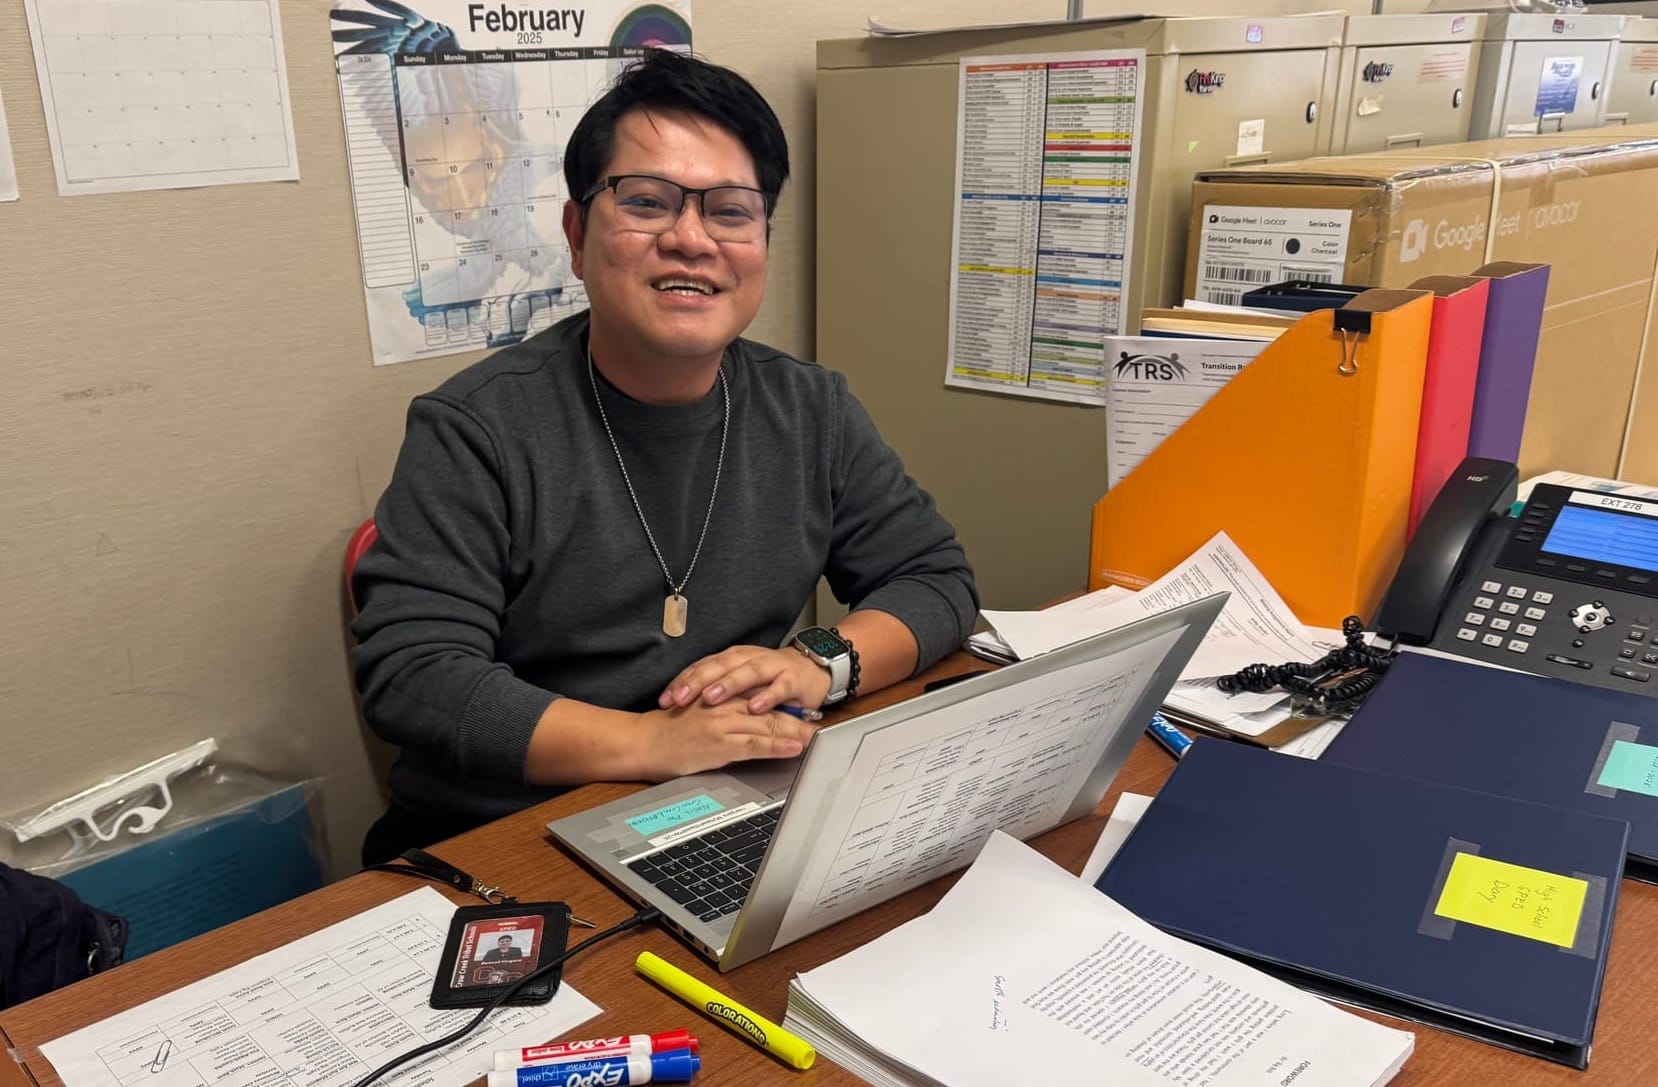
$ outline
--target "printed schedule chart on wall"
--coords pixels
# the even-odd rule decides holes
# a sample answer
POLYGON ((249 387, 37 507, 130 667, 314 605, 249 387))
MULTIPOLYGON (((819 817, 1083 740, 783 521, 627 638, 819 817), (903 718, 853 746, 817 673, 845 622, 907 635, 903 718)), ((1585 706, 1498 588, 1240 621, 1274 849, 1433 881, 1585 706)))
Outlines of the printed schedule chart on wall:
POLYGON ((585 292, 573 273, 561 223, 566 191, 562 170, 565 145, 588 104, 648 47, 690 48, 689 0, 642 4, 614 0, 564 8, 446 0, 342 0, 331 9, 331 24, 375 365, 388 364, 514 343, 585 307, 585 292))
POLYGON ((60 196, 299 179, 277 0, 25 0, 60 196))
POLYGON ((1104 404, 1108 363, 1103 339, 1121 331, 1123 299, 1129 275, 1145 56, 1139 49, 1072 53, 962 58, 960 64, 957 160, 947 385, 1089 404, 1104 404))

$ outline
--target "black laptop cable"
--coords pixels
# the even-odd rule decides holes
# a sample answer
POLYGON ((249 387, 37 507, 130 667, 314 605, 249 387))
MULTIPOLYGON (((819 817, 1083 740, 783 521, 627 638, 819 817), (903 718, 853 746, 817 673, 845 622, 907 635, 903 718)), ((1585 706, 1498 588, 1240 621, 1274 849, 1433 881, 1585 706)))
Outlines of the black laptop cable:
POLYGON ((507 986, 491 1003, 480 1009, 470 1022, 449 1034, 410 1050, 389 1061, 356 1082, 353 1087, 367 1087, 394 1070, 425 1055, 445 1048, 461 1040, 478 1028, 490 1014, 505 1004, 525 986, 540 979, 579 953, 600 942, 660 919, 662 911, 653 907, 645 907, 611 928, 595 933, 507 986))

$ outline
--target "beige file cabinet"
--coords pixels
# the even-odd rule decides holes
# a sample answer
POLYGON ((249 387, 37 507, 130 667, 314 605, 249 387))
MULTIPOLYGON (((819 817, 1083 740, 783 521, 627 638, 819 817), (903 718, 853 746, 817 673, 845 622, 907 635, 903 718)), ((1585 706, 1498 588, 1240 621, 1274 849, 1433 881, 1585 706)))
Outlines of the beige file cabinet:
POLYGON ((1484 14, 1351 16, 1347 18, 1329 154, 1338 155, 1367 153, 1466 141, 1474 110, 1474 90, 1485 23, 1484 14))
POLYGON ((1636 124, 1658 122, 1658 18, 1628 18, 1625 24, 1614 54, 1605 118, 1606 124, 1636 124))
POLYGON ((960 58, 1141 47, 1148 54, 1130 274, 1122 307, 1127 328, 1135 328, 1142 306, 1176 299, 1184 266, 1191 179, 1198 170, 1245 162, 1305 158, 1327 143, 1342 17, 1287 19, 1194 19, 956 32, 897 39, 862 38, 818 43, 817 358, 844 372, 886 438, 956 526, 977 570, 987 607, 1027 609, 1085 584, 1091 505, 1107 488, 1104 411, 1094 408, 945 387, 960 58), (1240 123, 1246 125, 1246 145, 1239 154, 1240 123))
POLYGON ((1499 13, 1488 15, 1476 87, 1475 108, 1469 134, 1471 140, 1599 127, 1605 120, 1612 55, 1625 20, 1623 16, 1570 14, 1555 15, 1499 13))

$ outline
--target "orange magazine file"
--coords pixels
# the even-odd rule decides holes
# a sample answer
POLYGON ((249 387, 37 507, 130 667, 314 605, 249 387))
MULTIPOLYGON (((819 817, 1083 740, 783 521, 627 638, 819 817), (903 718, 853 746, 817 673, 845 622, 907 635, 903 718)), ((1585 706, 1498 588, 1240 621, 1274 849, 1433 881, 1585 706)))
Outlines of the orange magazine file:
POLYGON ((1414 535, 1423 515, 1446 481, 1468 453, 1469 434, 1491 280, 1481 277, 1431 276, 1417 280, 1409 287, 1434 292, 1434 299, 1407 532, 1407 538, 1414 535))
POLYGON ((1221 530, 1226 530, 1304 623, 1336 628, 1349 613, 1370 620, 1404 550, 1433 297, 1425 291, 1370 289, 1340 309, 1311 312, 1279 337, 1094 505, 1089 588, 1115 583, 1138 589, 1167 572, 1221 530))

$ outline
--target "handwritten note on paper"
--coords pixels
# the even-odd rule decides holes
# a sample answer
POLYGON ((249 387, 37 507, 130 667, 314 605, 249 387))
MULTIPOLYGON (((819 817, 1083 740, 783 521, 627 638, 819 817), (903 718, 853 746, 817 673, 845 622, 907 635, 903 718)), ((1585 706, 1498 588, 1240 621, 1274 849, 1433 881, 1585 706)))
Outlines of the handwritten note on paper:
POLYGON ((627 820, 628 824, 636 833, 647 837, 678 826, 686 821, 721 811, 724 806, 709 796, 705 794, 681 800, 666 806, 627 820))
POLYGON ((1467 853, 1457 853, 1434 913, 1440 916, 1567 948, 1574 946, 1589 884, 1585 881, 1467 853))
POLYGON ((1658 796, 1658 746, 1616 740, 1613 744, 1606 763, 1597 779, 1597 784, 1620 790, 1639 792, 1652 796, 1658 796))

